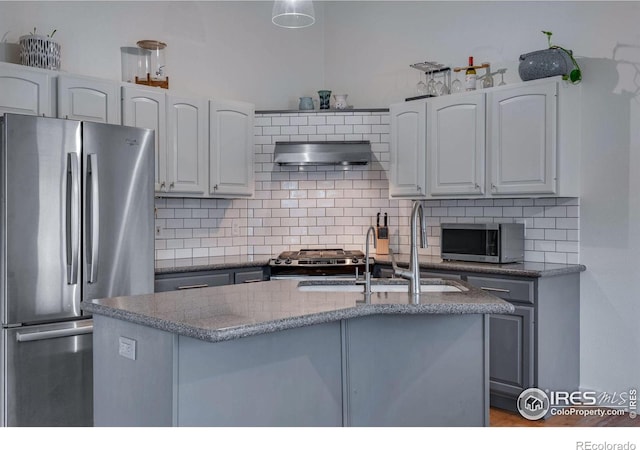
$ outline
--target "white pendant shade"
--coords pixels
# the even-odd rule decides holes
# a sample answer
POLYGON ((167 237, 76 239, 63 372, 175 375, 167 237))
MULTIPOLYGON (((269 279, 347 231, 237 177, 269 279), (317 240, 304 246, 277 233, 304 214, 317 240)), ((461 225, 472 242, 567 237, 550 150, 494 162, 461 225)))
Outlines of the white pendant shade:
POLYGON ((310 26, 315 23, 315 14, 313 4, 311 0, 275 0, 272 12, 272 22, 276 25, 287 28, 302 28, 310 26))

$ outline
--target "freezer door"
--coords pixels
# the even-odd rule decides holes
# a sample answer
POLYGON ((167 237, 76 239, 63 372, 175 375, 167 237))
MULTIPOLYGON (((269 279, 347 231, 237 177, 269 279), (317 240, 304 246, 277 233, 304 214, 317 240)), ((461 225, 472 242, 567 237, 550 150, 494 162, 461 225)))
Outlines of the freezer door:
POLYGON ((154 292, 154 156, 153 149, 154 131, 136 128, 84 122, 83 127, 83 187, 83 265, 84 300, 154 292))
POLYGON ((79 283, 80 253, 80 194, 81 162, 80 158, 81 126, 80 122, 38 117, 6 114, 2 127, 2 146, 0 183, 2 194, 1 233, 0 286, 2 324, 26 324, 80 316, 79 306, 81 287, 79 283))
POLYGON ((93 426, 92 320, 81 320, 53 324, 2 329, 1 342, 7 354, 3 362, 2 385, 6 387, 3 408, 0 417, 2 425, 9 426, 93 426))

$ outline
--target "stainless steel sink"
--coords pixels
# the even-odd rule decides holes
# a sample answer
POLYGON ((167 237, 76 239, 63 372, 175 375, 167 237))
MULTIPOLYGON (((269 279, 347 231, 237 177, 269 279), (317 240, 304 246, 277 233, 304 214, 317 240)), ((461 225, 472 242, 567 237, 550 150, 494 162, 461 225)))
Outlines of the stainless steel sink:
MULTIPOLYGON (((320 282, 312 281, 301 281, 298 285, 298 290, 304 292, 349 292, 360 293, 364 292, 365 286, 355 281, 335 280, 336 281, 324 280, 320 282)), ((469 290, 455 281, 438 279, 421 279, 421 293, 450 292, 461 292, 469 290)), ((405 293, 409 292, 409 284, 407 280, 391 279, 373 279, 371 283, 371 293, 405 293)))

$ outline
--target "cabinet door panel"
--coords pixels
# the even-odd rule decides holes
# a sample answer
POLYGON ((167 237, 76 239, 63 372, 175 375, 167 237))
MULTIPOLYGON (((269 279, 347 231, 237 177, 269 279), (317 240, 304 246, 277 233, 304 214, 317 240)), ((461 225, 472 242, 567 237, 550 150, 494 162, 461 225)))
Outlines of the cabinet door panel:
POLYGON ((253 194, 254 169, 253 156, 253 127, 254 109, 253 105, 247 103, 224 101, 211 101, 210 106, 210 179, 209 193, 215 197, 247 197, 253 194))
POLYGON ((490 389, 496 392, 518 396, 523 389, 532 386, 534 365, 533 354, 533 307, 516 307, 514 313, 509 315, 495 314, 490 316, 490 389))
POLYGON ((492 194, 532 194, 555 193, 556 189, 556 82, 553 83, 502 90, 488 94, 491 107, 489 117, 490 141, 489 146, 490 152, 491 190, 492 194))
POLYGON ((158 89, 154 90, 125 86, 123 90, 122 121, 123 125, 153 129, 155 133, 155 192, 166 192, 167 188, 166 175, 166 144, 165 140, 166 122, 166 106, 165 93, 158 89))
POLYGON ((424 198, 426 194, 426 181, 425 177, 426 165, 426 102, 407 102, 406 103, 391 105, 390 110, 391 117, 390 168, 390 181, 389 192, 391 198, 424 198))
POLYGON ((19 114, 53 116, 51 101, 51 80, 49 75, 45 73, 34 72, 20 67, 13 67, 14 65, 0 63, 0 115, 7 113, 14 113, 19 114))
POLYGON ((208 132, 208 106, 206 100, 192 99, 168 96, 167 159, 167 172, 168 192, 173 193, 181 193, 206 194, 208 181, 208 150, 207 146, 208 132))
POLYGON ((118 83, 108 81, 76 76, 60 75, 58 79, 58 117, 71 119, 114 124, 120 124, 120 96, 118 83))
POLYGON ((429 194, 436 196, 462 194, 483 195, 483 190, 485 165, 484 161, 485 149, 485 96, 481 93, 461 97, 444 97, 431 100, 427 103, 427 137, 428 141, 427 160, 429 187, 429 194))

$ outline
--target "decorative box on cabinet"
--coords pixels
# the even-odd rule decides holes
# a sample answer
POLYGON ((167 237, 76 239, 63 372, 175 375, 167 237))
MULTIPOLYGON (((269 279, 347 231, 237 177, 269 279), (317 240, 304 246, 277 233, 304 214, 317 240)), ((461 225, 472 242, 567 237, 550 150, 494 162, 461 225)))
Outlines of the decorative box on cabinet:
POLYGON ((7 113, 25 114, 51 117, 55 117, 56 106, 55 91, 55 77, 50 71, 13 64, 0 62, 0 115, 7 113))
POLYGON ((120 124, 120 103, 121 99, 120 92, 120 83, 90 77, 62 74, 57 79, 58 117, 62 118, 114 124, 120 124))

